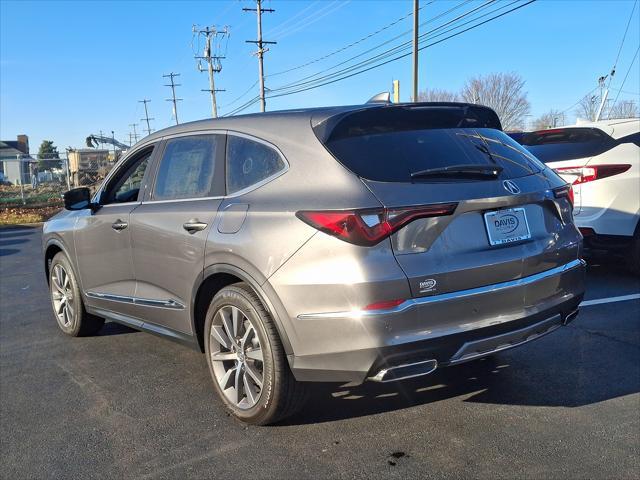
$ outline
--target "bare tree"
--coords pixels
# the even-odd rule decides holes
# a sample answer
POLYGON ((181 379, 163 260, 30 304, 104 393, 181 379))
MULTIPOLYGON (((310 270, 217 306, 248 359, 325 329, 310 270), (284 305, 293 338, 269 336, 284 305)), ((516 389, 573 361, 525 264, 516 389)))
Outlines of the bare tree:
POLYGON ((575 112, 576 116, 585 120, 593 121, 595 117, 600 104, 600 96, 596 94, 594 95, 588 95, 582 98, 578 104, 575 112))
POLYGON ((530 110, 530 105, 524 88, 525 82, 520 75, 513 73, 493 73, 486 76, 480 76, 469 79, 462 89, 461 96, 463 100, 472 103, 485 105, 495 110, 505 130, 519 129, 524 125, 525 117, 530 110))
POLYGON ((538 130, 556 127, 561 126, 565 124, 565 117, 564 113, 557 110, 552 109, 534 120, 532 127, 534 130, 538 130))
POLYGON ((616 119, 633 118, 638 117, 638 107, 637 103, 633 100, 623 100, 614 104, 609 113, 608 117, 611 119, 616 118, 616 119))
POLYGON ((454 92, 442 89, 427 89, 418 93, 418 101, 425 102, 453 102, 460 101, 460 95, 456 92, 454 92))

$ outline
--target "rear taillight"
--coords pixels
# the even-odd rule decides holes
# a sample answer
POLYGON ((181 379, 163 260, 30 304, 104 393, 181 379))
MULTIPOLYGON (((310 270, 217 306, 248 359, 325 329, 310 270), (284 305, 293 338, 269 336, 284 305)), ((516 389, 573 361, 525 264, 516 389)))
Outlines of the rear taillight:
POLYGON ((564 197, 568 199, 572 207, 574 206, 574 193, 572 185, 568 184, 553 190, 555 198, 562 198, 564 197))
POLYGON ((573 181, 573 185, 581 184, 599 179, 605 178, 625 172, 632 166, 628 164, 612 164, 610 165, 595 165, 572 167, 564 167, 556 168, 555 171, 560 174, 575 175, 576 179, 573 181))
POLYGON ((296 216, 306 223, 319 230, 353 244, 363 246, 373 246, 416 219, 451 215, 455 210, 457 203, 428 205, 393 208, 387 208, 317 211, 297 211, 296 216))

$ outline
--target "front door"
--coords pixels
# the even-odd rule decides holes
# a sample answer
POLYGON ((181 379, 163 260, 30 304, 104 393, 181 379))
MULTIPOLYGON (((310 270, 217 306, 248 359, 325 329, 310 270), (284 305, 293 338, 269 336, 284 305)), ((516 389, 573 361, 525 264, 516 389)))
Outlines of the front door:
POLYGON ((130 315, 132 302, 135 292, 135 279, 131 247, 130 213, 141 203, 147 170, 154 146, 144 149, 119 166, 117 171, 111 176, 100 195, 99 202, 101 206, 98 210, 92 213, 88 209, 86 214, 78 219, 75 234, 75 240, 78 269, 87 305, 91 307, 104 309, 130 315))
POLYGON ((133 247, 133 263, 137 281, 136 298, 137 317, 145 319, 145 324, 153 324, 186 334, 192 334, 190 304, 194 286, 204 270, 204 251, 207 237, 213 225, 224 190, 224 164, 225 136, 220 134, 203 134, 177 137, 166 141, 150 197, 131 213, 131 231, 133 247))

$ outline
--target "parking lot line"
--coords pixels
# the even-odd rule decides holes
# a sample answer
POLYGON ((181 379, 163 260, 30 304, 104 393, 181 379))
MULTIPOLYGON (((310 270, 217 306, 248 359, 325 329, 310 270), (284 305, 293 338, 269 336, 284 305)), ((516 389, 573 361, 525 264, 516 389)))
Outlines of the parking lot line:
POLYGON ((582 307, 594 305, 610 303, 624 301, 640 299, 640 293, 634 294, 605 298, 599 299, 588 300, 581 302, 580 306, 582 307))

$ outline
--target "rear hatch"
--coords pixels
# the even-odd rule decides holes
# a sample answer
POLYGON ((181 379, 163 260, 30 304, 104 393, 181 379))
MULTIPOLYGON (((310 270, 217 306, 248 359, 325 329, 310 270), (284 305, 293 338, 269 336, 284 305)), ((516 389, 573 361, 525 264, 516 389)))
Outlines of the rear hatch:
POLYGON ((425 105, 397 106, 363 110, 344 116, 328 130, 317 132, 320 139, 339 162, 359 176, 384 206, 390 209, 412 206, 457 203, 451 214, 414 220, 392 235, 391 241, 395 257, 407 276, 414 296, 425 296, 468 289, 513 280, 566 264, 578 257, 580 235, 572 224, 571 207, 564 181, 548 169, 525 149, 501 131, 500 123, 492 110, 476 106, 449 104, 425 105))

